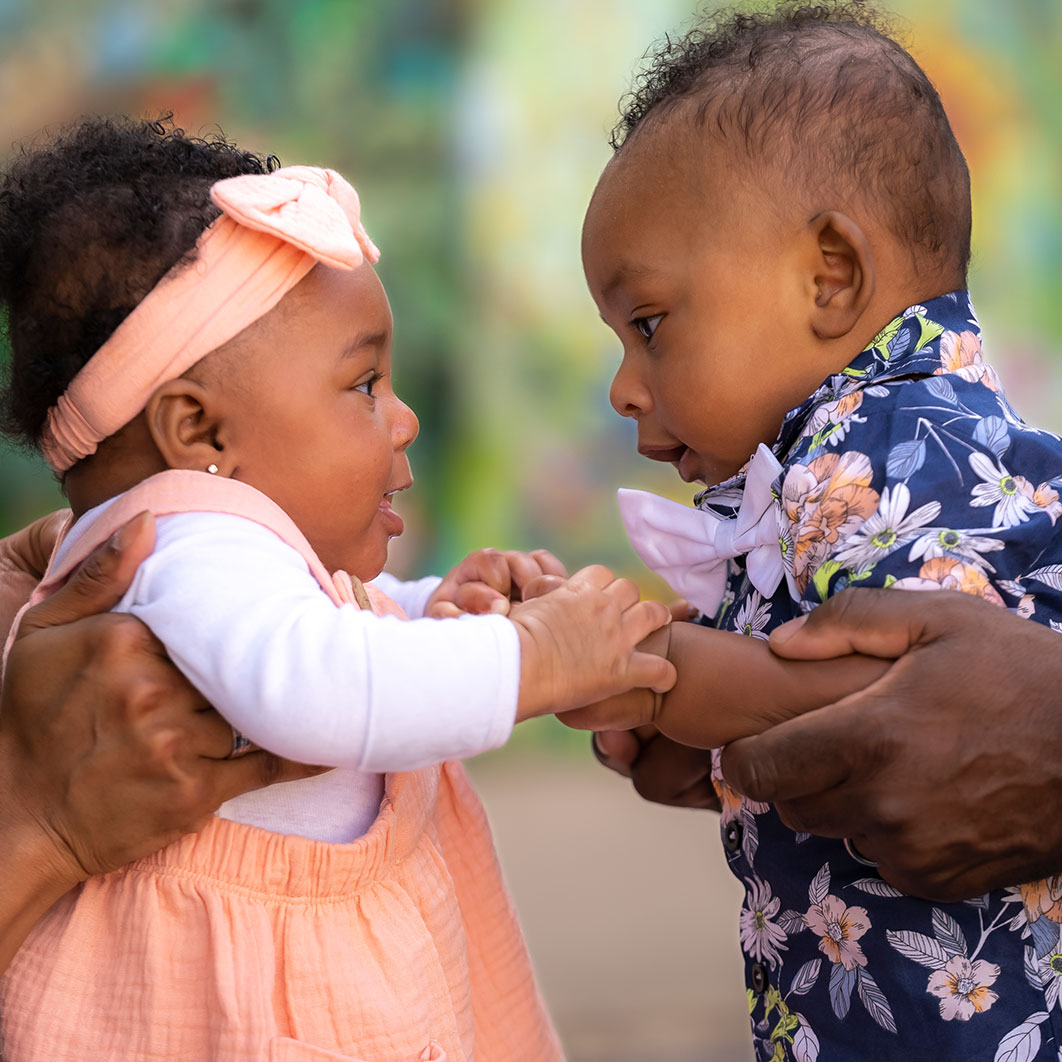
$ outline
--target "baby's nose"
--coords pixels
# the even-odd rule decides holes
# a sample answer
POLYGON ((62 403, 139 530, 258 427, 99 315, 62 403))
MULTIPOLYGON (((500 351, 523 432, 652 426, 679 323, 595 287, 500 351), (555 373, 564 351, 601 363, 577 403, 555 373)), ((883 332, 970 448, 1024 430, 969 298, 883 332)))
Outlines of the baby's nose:
POLYGON ((392 432, 394 450, 403 451, 414 441, 419 433, 419 420, 412 408, 397 398, 398 408, 393 419, 392 432))
POLYGON ((617 371, 610 388, 609 396, 611 404, 618 414, 624 417, 638 418, 651 408, 651 396, 626 357, 617 371))

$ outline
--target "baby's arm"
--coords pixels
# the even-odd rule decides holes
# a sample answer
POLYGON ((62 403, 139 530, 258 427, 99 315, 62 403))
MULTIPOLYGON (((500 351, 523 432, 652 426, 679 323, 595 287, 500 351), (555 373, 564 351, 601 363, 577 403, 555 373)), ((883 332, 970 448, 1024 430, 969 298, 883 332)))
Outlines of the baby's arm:
POLYGON ((157 551, 145 561, 121 607, 142 619, 164 643, 175 662, 225 718, 260 746, 294 761, 377 772, 410 769, 452 758, 463 758, 505 743, 516 720, 588 703, 638 684, 666 688, 673 682, 673 668, 658 657, 634 652, 636 645, 667 618, 663 605, 639 601, 636 589, 600 568, 578 574, 555 594, 513 607, 512 620, 497 615, 404 622, 334 605, 321 591, 299 555, 262 527, 238 517, 213 514, 184 514, 159 519, 157 551))
POLYGON ((417 580, 404 581, 384 572, 370 582, 400 606, 411 619, 423 618, 427 613, 428 603, 440 585, 442 579, 438 576, 427 576, 417 580))
POLYGON ((352 606, 336 607, 321 589, 299 554, 266 529, 240 517, 219 514, 183 514, 159 519, 156 552, 145 561, 121 607, 144 621, 164 644, 176 664, 229 722, 262 748, 296 761, 374 772, 411 769, 451 758, 462 758, 503 744, 511 732, 516 712, 520 673, 519 639, 513 626, 500 616, 446 621, 382 619, 352 606))
POLYGON ((649 636, 642 648, 666 657, 675 665, 679 676, 673 688, 661 697, 639 689, 561 716, 567 725, 582 729, 620 730, 651 723, 672 740, 698 748, 713 748, 764 730, 791 717, 835 701, 867 687, 884 673, 890 661, 857 655, 822 661, 790 661, 773 656, 765 641, 687 622, 675 622, 649 636))

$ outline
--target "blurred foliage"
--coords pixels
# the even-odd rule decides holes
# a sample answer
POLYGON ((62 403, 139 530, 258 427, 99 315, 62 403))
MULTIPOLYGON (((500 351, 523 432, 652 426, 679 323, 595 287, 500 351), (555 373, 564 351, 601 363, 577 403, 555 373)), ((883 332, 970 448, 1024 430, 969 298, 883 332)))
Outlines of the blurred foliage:
MULTIPOLYGON (((367 228, 384 251, 379 270, 394 305, 398 388, 420 415, 423 431, 411 454, 418 486, 402 500, 410 532, 396 545, 393 567, 400 575, 442 570, 476 545, 549 546, 573 566, 598 559, 629 572, 638 568, 619 528, 612 492, 620 482, 684 495, 668 469, 641 467, 633 450, 634 430, 610 411, 606 390, 618 351, 585 292, 578 259, 582 212, 609 152, 606 136, 639 57, 664 31, 681 29, 693 10, 684 0, 489 0, 79 0, 0 0, 0 146, 87 112, 173 113, 193 133, 219 127, 243 145, 294 162, 334 165, 353 180, 363 198, 367 228)), ((913 50, 938 85, 975 175, 975 257, 971 282, 990 345, 1016 403, 1031 421, 1062 428, 1062 311, 1058 294, 1062 241, 1058 62, 1062 7, 1056 0, 941 0, 933 5, 900 0, 913 50)), ((0 526, 8 530, 60 501, 40 461, 9 453, 0 460, 0 526)))

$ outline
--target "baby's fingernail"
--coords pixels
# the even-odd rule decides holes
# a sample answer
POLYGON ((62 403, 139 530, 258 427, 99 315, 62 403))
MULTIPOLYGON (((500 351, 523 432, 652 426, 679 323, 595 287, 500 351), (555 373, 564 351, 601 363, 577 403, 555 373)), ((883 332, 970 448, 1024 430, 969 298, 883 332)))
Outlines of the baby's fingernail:
POLYGON ((506 600, 498 597, 491 602, 489 611, 492 613, 503 614, 507 614, 510 609, 510 603, 506 600))
POLYGON ((771 632, 770 641, 779 644, 783 644, 789 640, 798 632, 809 617, 805 614, 788 621, 771 632))

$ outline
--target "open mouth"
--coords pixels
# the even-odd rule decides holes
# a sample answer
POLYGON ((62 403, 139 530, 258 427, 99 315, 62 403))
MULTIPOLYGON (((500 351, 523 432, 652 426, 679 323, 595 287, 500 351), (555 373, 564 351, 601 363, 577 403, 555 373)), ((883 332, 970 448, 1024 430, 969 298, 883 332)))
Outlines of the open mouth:
POLYGON ((401 517, 392 508, 391 503, 393 496, 411 487, 411 482, 385 492, 378 507, 388 531, 388 536, 392 538, 401 535, 404 529, 404 523, 401 517))

